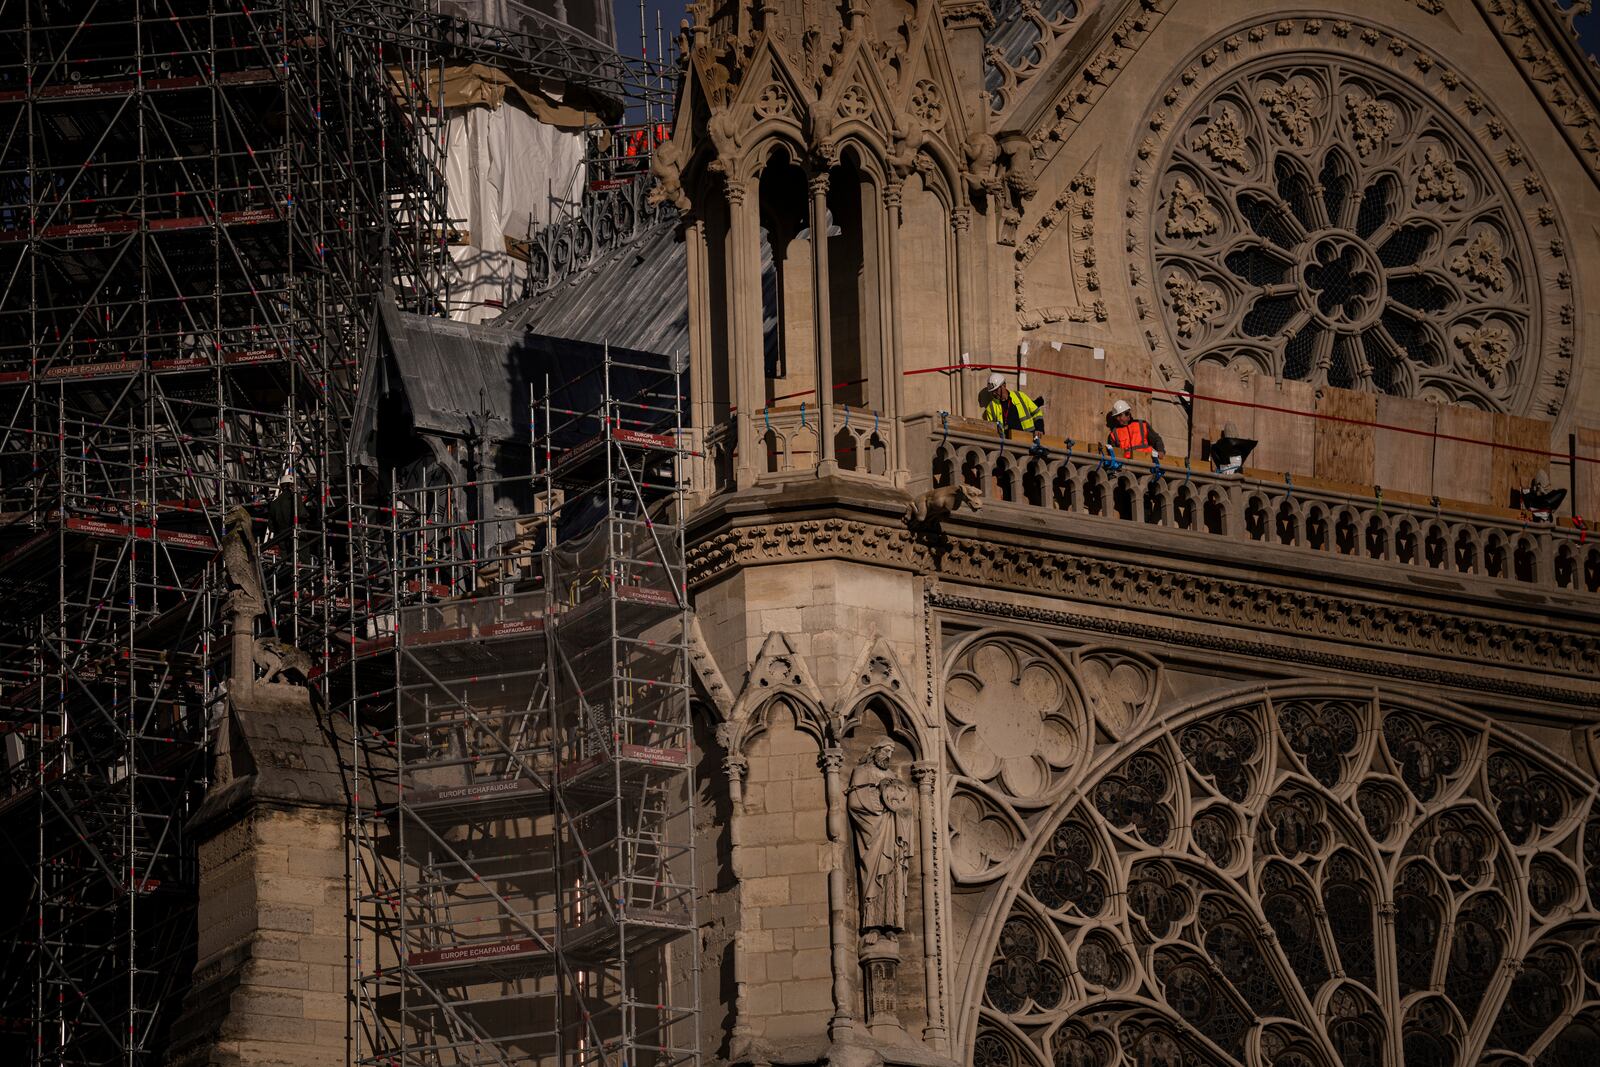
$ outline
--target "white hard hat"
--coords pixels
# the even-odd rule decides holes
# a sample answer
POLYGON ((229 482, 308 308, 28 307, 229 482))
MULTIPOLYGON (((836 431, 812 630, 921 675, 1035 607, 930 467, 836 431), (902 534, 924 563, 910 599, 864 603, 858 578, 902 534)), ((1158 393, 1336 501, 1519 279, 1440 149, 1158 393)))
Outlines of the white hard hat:
POLYGON ((1113 405, 1110 412, 1112 416, 1120 415, 1131 411, 1130 405, 1124 400, 1118 400, 1113 405))
POLYGON ((987 388, 992 391, 1005 387, 1006 380, 1003 374, 996 372, 990 375, 987 381, 987 388))

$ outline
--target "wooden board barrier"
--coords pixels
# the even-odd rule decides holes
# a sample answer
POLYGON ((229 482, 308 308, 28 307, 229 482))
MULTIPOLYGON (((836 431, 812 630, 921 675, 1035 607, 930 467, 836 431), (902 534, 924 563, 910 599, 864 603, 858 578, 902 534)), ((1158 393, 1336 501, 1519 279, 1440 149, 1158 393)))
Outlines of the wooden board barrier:
MULTIPOLYGON (((1559 485, 1552 467, 1552 457, 1498 448, 1493 451, 1490 503, 1500 506, 1510 506, 1512 491, 1527 487, 1535 476, 1542 476, 1546 483, 1559 485)), ((1552 451, 1551 425, 1545 421, 1509 415, 1493 415, 1495 445, 1505 445, 1542 452, 1552 451)))
POLYGON ((1392 491, 1410 493, 1426 498, 1433 496, 1434 441, 1431 437, 1380 428, 1386 426, 1395 426, 1431 434, 1436 428, 1439 405, 1427 402, 1379 395, 1376 404, 1376 421, 1381 425, 1375 434, 1374 478, 1386 493, 1392 491))
POLYGON ((1438 409, 1436 427, 1441 437, 1435 440, 1433 470, 1433 493, 1439 497, 1493 505, 1504 506, 1508 501, 1492 498, 1492 481, 1494 453, 1493 445, 1468 442, 1493 442, 1495 430, 1495 417, 1489 412, 1440 405, 1438 409), (1447 440, 1446 435, 1469 440, 1447 440))
POLYGON ((1316 409, 1319 414, 1330 418, 1317 420, 1315 428, 1314 475, 1327 481, 1370 485, 1375 482, 1376 432, 1373 426, 1333 420, 1347 419, 1365 423, 1377 422, 1378 396, 1325 386, 1318 395, 1316 409))

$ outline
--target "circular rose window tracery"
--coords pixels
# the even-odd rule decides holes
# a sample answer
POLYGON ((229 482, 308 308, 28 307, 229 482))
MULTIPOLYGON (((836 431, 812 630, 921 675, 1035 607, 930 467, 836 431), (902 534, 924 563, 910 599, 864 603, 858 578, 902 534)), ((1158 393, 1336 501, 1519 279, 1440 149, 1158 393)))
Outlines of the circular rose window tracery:
POLYGON ((1600 1061, 1600 818, 1592 778, 1470 715, 1424 703, 1298 688, 1255 693, 1187 714, 1094 766, 1038 824, 989 935, 993 947, 982 980, 972 1056, 989 1067, 1366 1067, 1504 1065, 1547 1067, 1600 1061))
POLYGON ((1428 61, 1410 63, 1399 39, 1342 23, 1296 20, 1275 24, 1272 35, 1233 35, 1189 66, 1147 122, 1157 134, 1140 145, 1132 182, 1149 190, 1148 231, 1129 235, 1130 249, 1146 236, 1149 268, 1132 269, 1141 317, 1162 319, 1166 340, 1185 368, 1209 362, 1292 380, 1536 415, 1557 414, 1564 396, 1575 327, 1564 241, 1544 184, 1505 126, 1458 76, 1428 61))

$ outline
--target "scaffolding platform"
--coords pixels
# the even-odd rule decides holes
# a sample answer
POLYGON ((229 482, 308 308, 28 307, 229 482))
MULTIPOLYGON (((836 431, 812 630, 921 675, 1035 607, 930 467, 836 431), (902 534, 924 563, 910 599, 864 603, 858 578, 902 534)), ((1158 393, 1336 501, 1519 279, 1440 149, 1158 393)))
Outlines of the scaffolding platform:
POLYGON ((616 907, 613 911, 576 925, 568 932, 562 948, 581 960, 614 959, 625 942, 632 951, 656 949, 685 936, 694 930, 693 912, 688 909, 653 909, 623 905, 616 907))
POLYGON ((469 1046, 514 1064, 662 1063, 661 1048, 693 1048, 699 981, 667 966, 672 947, 694 936, 693 788, 679 469, 681 403, 677 376, 658 364, 608 356, 580 383, 567 383, 535 407, 526 477, 489 482, 433 484, 351 509, 352 554, 369 560, 368 580, 349 589, 349 643, 326 688, 339 694, 360 748, 355 826, 361 1005, 371 1043, 362 1063, 445 1061, 469 1046))
POLYGON ((490 942, 477 943, 410 953, 406 964, 408 972, 444 986, 479 985, 497 982, 513 982, 554 973, 558 960, 551 940, 526 937, 490 942))
POLYGON ((527 778, 479 781, 457 786, 443 786, 411 790, 405 794, 404 807, 409 815, 436 825, 458 825, 547 814, 551 809, 550 789, 547 783, 527 778))

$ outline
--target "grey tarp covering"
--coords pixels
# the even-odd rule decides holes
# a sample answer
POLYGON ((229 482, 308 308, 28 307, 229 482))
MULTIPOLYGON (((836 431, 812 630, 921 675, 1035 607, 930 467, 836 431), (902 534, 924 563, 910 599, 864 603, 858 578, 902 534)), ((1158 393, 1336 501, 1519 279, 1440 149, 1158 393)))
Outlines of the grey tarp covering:
POLYGON ((391 358, 379 373, 396 373, 398 383, 407 397, 415 428, 422 433, 466 438, 482 431, 495 440, 512 436, 512 413, 526 411, 528 384, 513 372, 511 354, 520 340, 519 333, 507 329, 432 318, 386 309, 384 316, 385 335, 391 358), (513 397, 513 389, 521 389, 522 397, 513 397))

